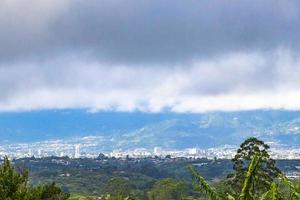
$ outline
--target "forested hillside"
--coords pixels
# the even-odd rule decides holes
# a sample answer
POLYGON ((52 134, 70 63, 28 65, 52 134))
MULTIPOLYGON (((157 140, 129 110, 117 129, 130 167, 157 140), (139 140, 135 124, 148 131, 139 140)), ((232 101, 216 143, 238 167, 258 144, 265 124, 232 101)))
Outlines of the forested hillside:
POLYGON ((290 175, 299 175, 300 160, 273 160, 268 153, 269 146, 255 138, 250 138, 240 145, 233 160, 182 158, 160 157, 146 158, 108 158, 101 153, 97 159, 71 159, 67 157, 53 157, 37 159, 35 157, 13 160, 14 168, 6 158, 1 168, 1 182, 2 188, 0 192, 5 200, 10 198, 18 199, 20 195, 28 195, 27 200, 50 199, 113 199, 159 200, 176 199, 241 199, 247 196, 251 199, 269 198, 271 194, 278 199, 297 199, 299 191, 299 180, 285 177, 295 178, 290 175), (29 176, 24 169, 29 169, 29 176), (48 195, 44 199, 43 195, 48 195))

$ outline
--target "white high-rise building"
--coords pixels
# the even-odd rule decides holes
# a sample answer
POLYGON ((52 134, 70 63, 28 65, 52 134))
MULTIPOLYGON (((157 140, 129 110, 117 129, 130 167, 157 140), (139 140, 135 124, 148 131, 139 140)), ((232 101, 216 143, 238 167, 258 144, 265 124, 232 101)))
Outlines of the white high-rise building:
POLYGON ((38 157, 41 158, 42 157, 42 153, 41 149, 38 149, 38 157))
POLYGON ((32 151, 29 147, 28 153, 28 157, 32 157, 33 156, 32 151))
POLYGON ((188 154, 191 155, 196 155, 198 153, 198 149, 196 148, 192 148, 188 149, 188 154))
POLYGON ((81 145, 77 144, 75 146, 74 158, 79 158, 80 156, 80 146, 81 145))
POLYGON ((162 153, 162 148, 158 147, 154 147, 153 153, 155 154, 153 155, 160 156, 162 153))
POLYGON ((112 157, 120 158, 125 156, 124 155, 121 150, 113 150, 110 154, 111 158, 112 157))

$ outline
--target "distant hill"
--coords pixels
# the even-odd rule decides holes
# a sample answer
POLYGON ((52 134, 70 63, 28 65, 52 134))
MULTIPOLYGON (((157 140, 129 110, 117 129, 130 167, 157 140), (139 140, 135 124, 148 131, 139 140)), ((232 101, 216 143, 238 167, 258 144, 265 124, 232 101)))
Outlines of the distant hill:
POLYGON ((103 136, 106 142, 102 143, 109 146, 105 149, 121 147, 124 148, 135 148, 142 147, 151 148, 158 146, 173 148, 178 148, 197 147, 204 148, 228 144, 233 145, 239 145, 246 137, 255 136, 270 142, 274 142, 274 145, 284 145, 300 147, 300 111, 264 110, 233 112, 214 112, 199 114, 155 113, 145 113, 135 112, 131 113, 109 112, 103 112, 91 113, 84 110, 48 110, 46 111, 0 113, 0 143, 31 142, 55 139, 70 139, 75 137, 92 136, 103 136))

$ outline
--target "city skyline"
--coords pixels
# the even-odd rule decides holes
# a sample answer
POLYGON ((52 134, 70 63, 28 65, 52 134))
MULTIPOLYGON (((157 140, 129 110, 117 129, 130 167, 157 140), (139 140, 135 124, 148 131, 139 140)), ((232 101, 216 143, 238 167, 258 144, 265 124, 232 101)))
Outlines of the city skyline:
MULTIPOLYGON (((16 159, 33 157, 38 158, 53 157, 51 156, 60 157, 67 157, 75 159, 84 158, 98 158, 102 154, 108 157, 123 158, 129 157, 132 158, 138 158, 159 157, 163 158, 170 155, 173 158, 192 158, 223 159, 232 159, 236 153, 237 145, 226 145, 208 148, 193 147, 180 149, 168 148, 157 146, 151 149, 149 148, 145 148, 117 149, 113 149, 110 151, 104 151, 95 144, 90 141, 89 143, 78 143, 78 141, 69 142, 56 140, 57 141, 51 141, 39 142, 31 144, 25 143, 19 143, 11 145, 7 145, 1 146, 0 153, 0 158, 4 158, 5 156, 16 159)), ((300 148, 292 147, 271 147, 268 153, 275 159, 300 159, 300 148)))

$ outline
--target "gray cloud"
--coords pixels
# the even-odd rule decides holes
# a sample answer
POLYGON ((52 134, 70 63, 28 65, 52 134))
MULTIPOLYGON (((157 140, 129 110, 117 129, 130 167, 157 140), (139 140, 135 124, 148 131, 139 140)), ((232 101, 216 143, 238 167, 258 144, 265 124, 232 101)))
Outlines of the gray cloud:
POLYGON ((0 6, 0 111, 25 110, 55 108, 87 108, 93 110, 109 109, 127 111, 137 110, 157 112, 167 108, 177 112, 198 112, 210 110, 226 110, 268 108, 300 109, 300 103, 295 100, 300 98, 300 63, 299 50, 300 17, 298 9, 300 2, 295 0, 287 1, 232 1, 206 0, 202 1, 190 0, 167 0, 163 1, 149 0, 102 0, 98 1, 62 0, 2 0, 0 6))
POLYGON ((136 110, 157 112, 167 108, 177 112, 199 112, 211 110, 226 110, 270 108, 300 109, 299 99, 300 95, 299 87, 300 83, 300 58, 294 56, 289 50, 281 49, 266 54, 258 53, 234 53, 214 59, 199 60, 187 65, 178 65, 172 68, 159 65, 151 67, 101 64, 97 61, 83 61, 79 58, 58 59, 43 63, 20 63, 9 67, 0 67, 0 84, 2 92, 0 98, 0 110, 4 111, 61 108, 87 108, 93 110, 108 110, 131 111, 136 110))
POLYGON ((297 0, 285 1, 227 1, 209 0, 201 1, 189 0, 185 1, 179 0, 168 0, 164 1, 150 0, 122 0, 112 1, 108 0, 74 1, 49 1, 41 2, 36 0, 26 1, 4 1, 0 7, 1 18, 0 25, 1 29, 0 36, 0 58, 12 60, 33 57, 41 59, 50 56, 74 53, 80 54, 84 53, 106 62, 123 63, 179 63, 184 62, 201 57, 212 56, 235 51, 268 50, 282 46, 298 49, 299 45, 299 36, 300 18, 298 8, 300 4, 297 0))

